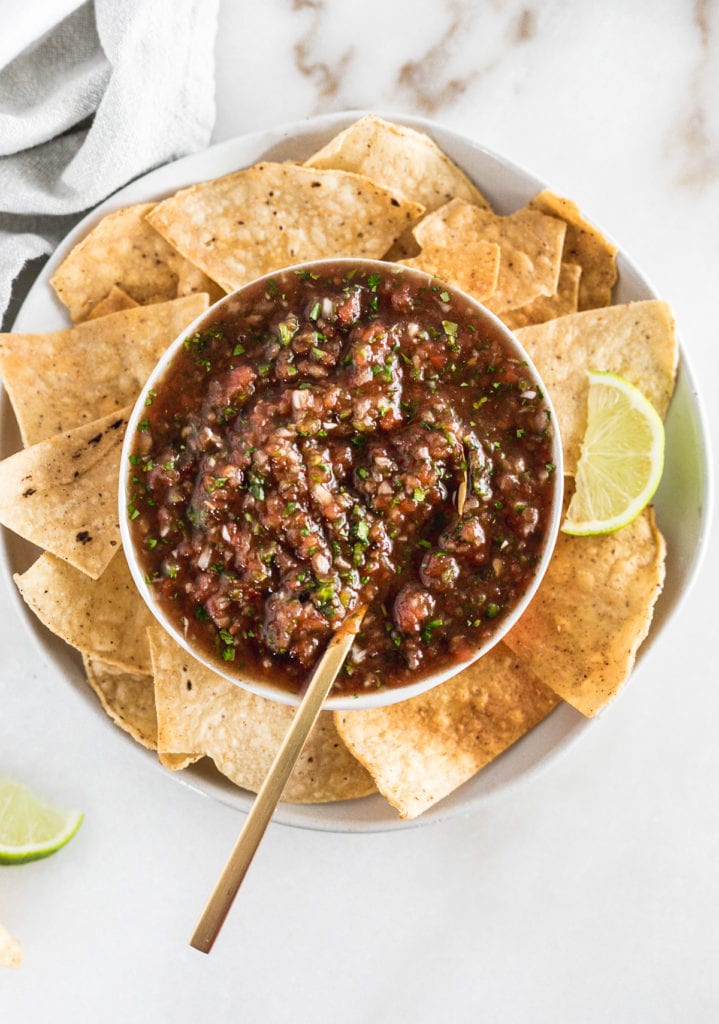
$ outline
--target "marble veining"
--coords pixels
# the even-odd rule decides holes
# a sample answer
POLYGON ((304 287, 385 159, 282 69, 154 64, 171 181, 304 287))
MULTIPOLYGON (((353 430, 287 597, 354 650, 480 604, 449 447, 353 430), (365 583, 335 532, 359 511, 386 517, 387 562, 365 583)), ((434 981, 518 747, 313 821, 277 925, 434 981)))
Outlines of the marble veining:
POLYGON ((713 183, 719 175, 719 148, 711 136, 712 126, 710 122, 712 101, 715 108, 719 78, 716 73, 716 47, 719 42, 719 4, 710 0, 695 0, 693 7, 693 23, 699 42, 699 54, 689 82, 689 112, 683 125, 682 136, 686 149, 678 182, 682 187, 703 188, 713 183))
POLYGON ((409 60, 402 65, 397 75, 397 85, 410 101, 415 109, 432 116, 449 107, 476 82, 499 67, 515 47, 531 40, 536 32, 536 16, 531 9, 524 7, 516 13, 505 5, 498 5, 497 12, 505 19, 499 30, 498 46, 492 55, 478 61, 478 66, 460 76, 453 74, 455 52, 462 43, 466 33, 478 19, 479 4, 450 0, 446 7, 451 20, 438 40, 417 59, 409 60))
POLYGON ((337 95, 341 86, 344 72, 354 52, 351 47, 342 51, 333 64, 325 60, 312 59, 312 43, 321 25, 325 5, 323 0, 292 0, 292 11, 297 12, 308 9, 314 13, 309 25, 294 45, 294 57, 296 68, 302 75, 311 80, 317 90, 317 101, 315 112, 319 113, 326 109, 325 104, 337 95))
MULTIPOLYGON (((340 6, 327 0, 291 0, 292 15, 301 17, 293 50, 294 70, 313 87, 314 97, 313 113, 366 105, 366 86, 360 93, 356 82, 366 83, 365 68, 375 75, 376 101, 433 116, 451 110, 456 101, 507 60, 515 50, 536 37, 538 14, 523 3, 494 1, 485 5, 472 0, 445 0, 426 9, 413 11, 403 27, 396 21, 386 28, 389 41, 376 39, 376 26, 382 24, 381 4, 366 4, 350 32, 344 31, 340 6), (466 44, 479 35, 483 44, 475 50, 466 44), (372 51, 372 42, 386 43, 372 51), (366 26, 373 26, 368 35, 361 34, 366 26), (395 61, 386 61, 390 51, 395 61)), ((407 15, 407 4, 393 7, 395 19, 401 7, 407 15)))

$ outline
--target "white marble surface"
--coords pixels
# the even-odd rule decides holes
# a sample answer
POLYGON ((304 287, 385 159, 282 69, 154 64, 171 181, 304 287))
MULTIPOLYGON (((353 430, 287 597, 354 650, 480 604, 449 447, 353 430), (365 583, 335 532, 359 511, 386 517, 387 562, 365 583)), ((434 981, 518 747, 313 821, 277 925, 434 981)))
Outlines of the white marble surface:
MULTIPOLYGON (((703 1022, 719 1020, 719 875, 716 611, 717 543, 713 540, 696 586, 619 701, 568 755, 535 780, 488 804, 478 815, 406 832, 352 837, 273 826, 213 954, 206 958, 186 945, 193 923, 242 822, 238 813, 195 795, 142 764, 125 744, 112 742, 37 649, 15 614, 6 578, 0 588, 0 770, 86 812, 86 821, 73 843, 53 859, 0 872, 0 917, 25 943, 23 968, 0 973, 0 1021, 83 1021, 420 1022, 703 1022)), ((719 370, 716 309, 719 208, 719 4, 714 0, 513 3, 461 2, 270 0, 263 4, 224 0, 217 51, 217 140, 325 110, 374 107, 428 115, 511 157, 581 203, 626 248, 674 307, 686 351, 707 398, 710 433, 719 437, 719 414, 711 393, 719 370)))

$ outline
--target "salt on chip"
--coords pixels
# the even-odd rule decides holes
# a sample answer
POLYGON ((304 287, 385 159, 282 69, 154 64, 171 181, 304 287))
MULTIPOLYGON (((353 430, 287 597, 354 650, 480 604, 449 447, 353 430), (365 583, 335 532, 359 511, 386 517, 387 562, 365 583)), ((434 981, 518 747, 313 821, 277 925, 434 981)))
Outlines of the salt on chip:
POLYGON ((96 319, 117 312, 128 309, 135 308, 139 304, 121 288, 115 284, 109 293, 95 306, 92 309, 88 315, 87 320, 96 319))
MULTIPOLYGON (((180 276, 188 273, 187 262, 149 223, 145 216, 154 208, 152 203, 130 206, 107 215, 74 247, 55 272, 50 282, 60 300, 68 309, 74 323, 85 320, 93 309, 117 286, 141 305, 167 301, 179 295, 180 276)), ((212 303, 224 294, 213 281, 205 278, 205 286, 194 290, 208 292, 212 303)))
POLYGON ((580 265, 569 263, 561 263, 557 292, 551 296, 541 296, 525 306, 503 313, 501 319, 510 330, 545 322, 578 311, 579 288, 582 271, 580 265))
POLYGON ((208 295, 198 294, 147 307, 137 306, 65 329, 44 334, 0 334, 0 371, 18 421, 24 444, 32 444, 99 418, 133 403, 158 360, 172 341, 182 333, 183 329, 208 307, 208 295))
POLYGON ((483 208, 489 208, 487 201, 467 177, 432 140, 428 135, 405 126, 389 122, 369 113, 340 133, 304 163, 308 167, 349 171, 364 175, 381 185, 399 191, 407 198, 423 205, 429 213, 456 196, 483 208))
MULTIPOLYGON (((193 749, 211 757, 219 770, 238 786, 257 793, 297 710, 257 696, 219 676, 188 654, 161 628, 154 626, 149 630, 155 679, 155 696, 158 720, 158 747, 161 752, 193 749)), ((362 797, 374 791, 375 787, 369 775, 351 755, 336 732, 331 713, 322 712, 304 747, 283 794, 287 802, 314 803, 362 797)))
POLYGON ((500 248, 496 244, 472 237, 468 237, 462 250, 451 250, 428 239, 419 256, 403 260, 404 265, 421 270, 467 292, 479 301, 486 301, 494 292, 496 288, 500 264, 500 248))
POLYGON ((588 370, 605 371, 623 376, 642 391, 661 416, 665 415, 673 392, 677 361, 677 345, 672 314, 668 305, 660 300, 648 300, 572 314, 538 325, 516 330, 516 336, 532 359, 551 396, 556 411, 563 448, 565 472, 572 476, 575 472, 587 420, 588 370))
POLYGON ((335 712, 335 721, 339 732, 351 751, 369 770, 381 792, 403 818, 414 818, 456 789, 547 716, 559 702, 559 698, 537 678, 525 662, 500 643, 474 664, 444 683, 418 696, 390 706, 358 711, 335 712))
POLYGON ((424 207, 359 175, 343 171, 319 170, 293 164, 267 162, 181 191, 160 203, 148 216, 149 222, 181 253, 229 291, 276 269, 302 261, 338 256, 380 258, 398 236, 422 214, 424 207))
POLYGON ((44 553, 25 573, 13 576, 24 601, 49 630, 69 644, 94 659, 105 662, 132 673, 147 674, 152 671, 149 646, 146 631, 153 619, 143 600, 138 595, 122 550, 119 550, 99 580, 94 580, 51 554, 44 553))
POLYGON ((578 306, 579 311, 609 306, 612 298, 612 290, 617 278, 616 256, 617 247, 608 240, 588 221, 584 218, 576 204, 545 189, 532 200, 528 208, 560 219, 567 225, 563 255, 565 261, 577 264, 583 269, 579 287, 578 306))
POLYGON ((129 409, 125 409, 17 452, 0 463, 0 522, 24 538, 64 560, 94 579, 99 577, 120 547, 117 501, 117 487, 122 443, 127 425, 129 409))
POLYGON ((426 217, 412 230, 423 251, 426 247, 434 251, 443 249, 459 262, 469 238, 497 244, 502 251, 495 291, 485 303, 488 308, 500 316, 508 310, 523 306, 542 295, 550 296, 557 292, 565 227, 559 220, 525 209, 508 216, 500 216, 456 198, 426 217))
POLYGON ((560 696, 587 717, 597 714, 617 693, 632 671, 638 648, 649 632, 654 606, 665 580, 665 541, 656 526, 653 511, 650 507, 629 525, 613 533, 589 537, 559 536, 553 557, 535 597, 519 621, 505 637, 505 643, 560 696))

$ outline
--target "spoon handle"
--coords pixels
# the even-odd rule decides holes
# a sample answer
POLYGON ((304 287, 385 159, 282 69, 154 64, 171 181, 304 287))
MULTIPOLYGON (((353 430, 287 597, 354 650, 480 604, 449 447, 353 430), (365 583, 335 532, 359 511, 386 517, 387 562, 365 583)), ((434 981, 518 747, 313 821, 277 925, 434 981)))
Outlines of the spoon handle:
POLYGON ((195 928, 189 945, 203 952, 209 953, 236 896, 300 753, 359 630, 366 607, 359 607, 347 617, 334 635, 316 668, 290 726, 258 793, 231 854, 195 928))

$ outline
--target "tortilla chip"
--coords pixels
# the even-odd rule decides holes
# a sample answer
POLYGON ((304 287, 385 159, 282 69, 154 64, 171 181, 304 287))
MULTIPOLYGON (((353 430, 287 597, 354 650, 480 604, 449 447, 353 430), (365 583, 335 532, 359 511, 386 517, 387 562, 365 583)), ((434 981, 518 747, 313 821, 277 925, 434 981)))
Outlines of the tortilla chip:
POLYGON ((542 296, 525 306, 505 312, 501 318, 507 327, 512 330, 531 325, 542 323, 577 311, 580 280, 582 272, 580 265, 569 263, 561 263, 557 292, 551 296, 542 296))
POLYGON ((207 294, 212 305, 226 294, 224 290, 197 267, 185 259, 178 268, 178 276, 177 293, 178 297, 200 294, 207 294))
POLYGON ((419 255, 422 251, 411 229, 408 229, 396 240, 382 258, 385 261, 401 263, 405 260, 414 258, 419 255))
POLYGON ((358 175, 342 171, 317 170, 293 164, 261 163, 247 169, 185 189, 159 204, 147 217, 151 224, 175 247, 228 291, 281 267, 308 260, 335 256, 380 257, 398 236, 422 214, 423 207, 358 175))
POLYGON ((666 413, 673 390, 677 361, 677 345, 672 314, 667 303, 656 300, 648 300, 568 315, 539 325, 516 330, 516 335, 534 362, 555 405, 564 452, 565 474, 574 475, 587 420, 588 370, 613 372, 624 377, 640 389, 663 417, 666 413))
POLYGON ((157 721, 154 698, 154 683, 151 675, 133 673, 83 654, 83 661, 88 683, 98 697, 103 708, 114 723, 148 749, 157 750, 157 721))
POLYGON ((0 966, 15 968, 19 967, 22 961, 23 955, 23 950, 21 942, 13 937, 7 929, 0 922, 0 966))
POLYGON ((94 579, 99 577, 120 547, 117 501, 117 488, 122 441, 127 427, 128 408, 22 450, 0 462, 0 522, 24 538, 71 564, 94 579))
POLYGON ((565 228, 557 219, 524 209, 506 217, 498 216, 456 198, 424 219, 412 230, 423 251, 429 247, 433 251, 444 249, 458 261, 471 238, 499 245, 501 256, 496 289, 485 305, 500 316, 507 311, 527 304, 542 295, 552 296, 557 290, 565 228))
MULTIPOLYGON (((69 254, 56 271, 50 282, 62 303, 67 307, 73 322, 84 321, 93 309, 116 285, 140 305, 167 301, 179 295, 180 274, 188 274, 187 261, 145 220, 154 203, 130 206, 105 216, 69 254)), ((198 289, 209 293, 212 303, 223 293, 214 282, 207 282, 207 287, 198 289)))
POLYGON ((617 250, 616 246, 603 237, 599 231, 583 217, 575 203, 545 190, 536 196, 529 204, 529 208, 560 219, 567 225, 563 256, 564 261, 578 264, 582 270, 579 291, 579 311, 608 306, 612 299, 612 290, 617 278, 616 256, 617 250))
MULTIPOLYGON (((155 706, 154 681, 151 675, 132 673, 83 654, 83 661, 88 683, 98 697, 104 710, 114 723, 147 749, 157 751, 157 718, 155 706)), ((201 755, 190 754, 166 755, 170 766, 174 771, 183 768, 197 760, 201 755)))
POLYGON ((470 236, 461 250, 449 250, 428 240, 418 257, 403 260, 404 265, 417 268, 436 277, 450 285, 460 288, 480 301, 484 301, 494 293, 496 288, 500 264, 500 248, 496 245, 470 236))
POLYGON ((552 560, 538 591, 527 610, 505 638, 505 642, 550 687, 585 716, 594 716, 614 697, 631 673, 639 646, 648 634, 655 604, 664 584, 666 543, 656 527, 653 510, 648 508, 631 524, 614 533, 592 537, 575 537, 560 533, 552 560))
MULTIPOLYGON (((295 713, 295 709, 257 696, 224 679, 191 657, 161 628, 154 626, 149 631, 155 676, 155 692, 158 720, 158 744, 160 751, 198 750, 211 757, 220 771, 236 784, 253 792, 258 791, 295 713)), ((283 795, 283 800, 298 803, 315 803, 356 798, 372 793, 375 788, 369 775, 350 754, 336 732, 331 713, 322 712, 300 755, 283 795)))
POLYGON ((122 289, 115 284, 107 295, 90 311, 86 320, 91 320, 138 306, 138 303, 133 299, 122 289))
POLYGON ((364 175, 386 188, 399 190, 407 199, 422 204, 429 213, 456 196, 488 210, 489 204, 469 179, 439 148, 427 135, 402 125, 390 123, 370 113, 343 131, 305 162, 306 167, 349 171, 364 175))
POLYGON ((32 444, 104 416, 133 403, 155 365, 170 343, 182 333, 183 329, 207 308, 208 296, 204 294, 122 311, 66 329, 45 334, 0 334, 0 370, 18 421, 24 444, 32 444))
POLYGON ((195 763, 203 757, 202 753, 192 754, 158 752, 158 761, 165 767, 172 771, 179 771, 195 763))
POLYGON ((90 657, 133 673, 146 675, 152 671, 146 630, 154 619, 136 589, 123 553, 120 549, 99 580, 94 580, 52 555, 45 553, 23 574, 16 574, 14 578, 24 600, 48 629, 69 644, 90 657))
POLYGON ((559 702, 559 698, 535 676, 526 664, 500 643, 474 664, 446 682, 421 695, 391 706, 367 710, 334 713, 337 729, 350 750, 371 773, 380 791, 404 818, 414 818, 469 779, 548 715, 559 702))

